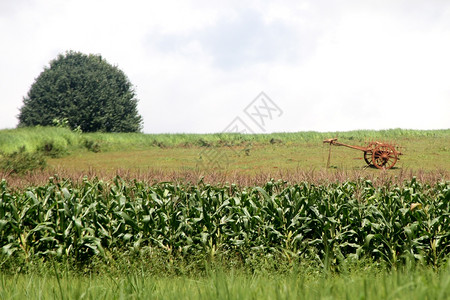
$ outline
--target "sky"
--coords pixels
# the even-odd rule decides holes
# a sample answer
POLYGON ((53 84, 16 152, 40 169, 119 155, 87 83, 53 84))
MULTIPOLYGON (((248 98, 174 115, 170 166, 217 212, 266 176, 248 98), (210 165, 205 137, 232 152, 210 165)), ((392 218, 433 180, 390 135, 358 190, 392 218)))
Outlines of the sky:
POLYGON ((134 86, 138 101, 138 110, 144 121, 143 133, 207 133, 233 131, 250 132, 342 131, 364 129, 450 129, 450 0, 408 0, 348 1, 318 0, 254 1, 236 0, 221 1, 67 0, 0 0, 0 129, 17 127, 19 110, 33 82, 56 55, 70 50, 102 55, 108 62, 124 71, 134 86))

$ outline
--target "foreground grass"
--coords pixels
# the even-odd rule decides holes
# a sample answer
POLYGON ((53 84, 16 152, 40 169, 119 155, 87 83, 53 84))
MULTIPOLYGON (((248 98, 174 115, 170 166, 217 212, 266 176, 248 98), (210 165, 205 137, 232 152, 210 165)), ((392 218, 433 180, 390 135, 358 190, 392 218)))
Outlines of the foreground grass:
POLYGON ((119 276, 104 275, 84 276, 78 276, 67 273, 56 273, 49 271, 47 275, 0 275, 0 299, 165 299, 448 299, 450 295, 450 275, 449 268, 443 268, 439 271, 418 268, 414 270, 402 271, 387 271, 373 272, 359 271, 345 274, 335 275, 319 273, 313 274, 301 271, 294 271, 289 274, 281 275, 267 273, 248 275, 239 271, 221 272, 214 271, 204 276, 195 277, 191 276, 160 277, 148 276, 143 272, 135 271, 119 276))

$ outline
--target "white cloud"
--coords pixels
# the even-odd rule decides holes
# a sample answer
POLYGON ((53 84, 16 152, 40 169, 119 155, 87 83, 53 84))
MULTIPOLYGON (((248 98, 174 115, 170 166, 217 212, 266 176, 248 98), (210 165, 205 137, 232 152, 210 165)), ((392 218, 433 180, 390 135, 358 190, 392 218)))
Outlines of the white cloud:
POLYGON ((15 127, 18 108, 34 79, 57 54, 70 49, 90 53, 99 53, 111 63, 119 66, 136 86, 145 132, 217 132, 225 128, 261 90, 265 91, 285 112, 281 118, 269 123, 267 131, 378 129, 395 127, 410 128, 449 128, 450 94, 450 39, 450 4, 444 1, 385 1, 369 2, 351 1, 345 4, 332 1, 152 1, 22 0, 0 4, 0 35, 2 42, 0 61, 0 128, 15 127))

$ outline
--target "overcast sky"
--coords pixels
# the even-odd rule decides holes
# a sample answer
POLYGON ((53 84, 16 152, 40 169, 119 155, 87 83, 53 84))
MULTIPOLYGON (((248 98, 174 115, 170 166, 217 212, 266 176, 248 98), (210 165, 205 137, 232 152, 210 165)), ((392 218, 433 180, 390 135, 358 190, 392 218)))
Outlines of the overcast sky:
POLYGON ((102 55, 107 61, 123 70, 134 86, 139 100, 138 109, 144 120, 144 133, 207 133, 228 130, 231 123, 238 121, 254 132, 331 131, 398 128, 417 129, 450 129, 450 1, 441 0, 334 1, 330 0, 292 1, 229 1, 59 0, 0 0, 0 129, 15 127, 22 102, 34 80, 57 54, 70 50, 102 55), (263 91, 268 98, 255 99, 263 91), (257 125, 258 113, 264 126, 257 125))

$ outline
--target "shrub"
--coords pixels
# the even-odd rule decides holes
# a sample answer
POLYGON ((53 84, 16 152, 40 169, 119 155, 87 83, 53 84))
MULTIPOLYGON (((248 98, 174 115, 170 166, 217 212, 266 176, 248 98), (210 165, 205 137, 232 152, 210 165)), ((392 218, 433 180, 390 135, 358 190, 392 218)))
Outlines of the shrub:
POLYGON ((54 158, 58 158, 63 156, 68 153, 67 152, 67 148, 66 146, 56 142, 56 141, 51 140, 49 141, 44 141, 43 143, 37 150, 43 154, 43 155, 48 156, 54 158))
POLYGON ((45 158, 42 153, 34 152, 27 152, 24 146, 17 151, 7 154, 1 152, 0 159, 0 170, 1 170, 10 174, 24 174, 37 169, 41 169, 45 168, 46 164, 45 158))
POLYGON ((101 147, 100 142, 89 139, 84 139, 83 143, 85 148, 90 151, 96 153, 100 152, 101 151, 101 147))

